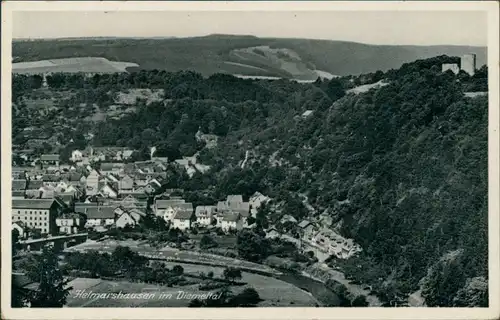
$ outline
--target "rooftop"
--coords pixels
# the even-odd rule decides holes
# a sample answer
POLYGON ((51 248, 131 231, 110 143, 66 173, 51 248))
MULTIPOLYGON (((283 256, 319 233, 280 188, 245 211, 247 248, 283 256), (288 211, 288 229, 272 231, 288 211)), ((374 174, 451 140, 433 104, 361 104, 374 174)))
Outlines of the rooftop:
POLYGON ((41 161, 59 161, 60 158, 58 154, 42 154, 40 158, 41 161))
POLYGON ((55 201, 54 199, 13 199, 12 202, 12 208, 21 209, 43 209, 47 210, 51 208, 55 201))

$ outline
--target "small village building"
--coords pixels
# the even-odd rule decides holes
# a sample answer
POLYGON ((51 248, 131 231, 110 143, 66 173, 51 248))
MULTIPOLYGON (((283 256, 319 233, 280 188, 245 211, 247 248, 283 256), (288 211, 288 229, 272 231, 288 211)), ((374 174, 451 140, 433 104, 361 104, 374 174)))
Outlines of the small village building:
POLYGON ((216 207, 214 206, 197 206, 196 209, 195 213, 196 219, 197 224, 201 226, 209 226, 212 224, 214 212, 216 211, 216 207))
POLYGON ((192 209, 190 210, 185 210, 181 209, 176 211, 174 216, 173 219, 173 228, 176 228, 180 230, 187 230, 191 228, 191 222, 193 221, 193 217, 194 217, 192 209))
MULTIPOLYGON (((101 226, 108 227, 114 225, 115 221, 115 208, 112 206, 94 206, 85 208, 83 213, 86 215, 87 219, 85 227, 92 227, 101 226)), ((76 207, 75 210, 76 212, 76 207)))
POLYGON ((76 213, 66 213, 56 218, 56 224, 59 228, 59 232, 61 233, 68 234, 74 234, 78 233, 80 229, 84 226, 85 222, 85 218, 83 216, 76 213))
POLYGON ((93 169, 89 174, 86 179, 86 194, 89 195, 94 195, 98 193, 99 191, 99 184, 100 174, 97 170, 93 169))
POLYGON ((105 183, 100 187, 99 192, 101 194, 105 197, 115 199, 118 197, 118 192, 115 188, 111 186, 111 183, 105 183))
POLYGON ((259 192, 256 192, 250 197, 249 202, 251 213, 252 216, 255 217, 259 208, 263 205, 267 203, 272 199, 268 197, 259 192))
POLYGON ((16 221, 12 223, 12 230, 17 230, 19 238, 24 238, 26 235, 26 226, 24 222, 20 221, 16 221))
POLYGON ((306 110, 302 115, 301 117, 304 119, 306 119, 310 117, 314 112, 313 110, 306 110))
POLYGON ((126 211, 123 211, 119 216, 116 221, 116 227, 119 228, 123 228, 127 226, 133 226, 137 225, 139 221, 137 220, 136 219, 133 215, 126 211))
POLYGON ((43 167, 50 166, 52 165, 59 166, 60 162, 60 156, 57 154, 44 154, 40 156, 40 161, 43 167))
POLYGON ((237 212, 228 212, 221 216, 221 229, 225 232, 229 232, 227 231, 233 230, 240 231, 243 227, 243 222, 239 213, 237 212))
POLYGON ((122 177, 119 183, 119 190, 132 190, 134 186, 134 179, 128 175, 126 175, 122 177))

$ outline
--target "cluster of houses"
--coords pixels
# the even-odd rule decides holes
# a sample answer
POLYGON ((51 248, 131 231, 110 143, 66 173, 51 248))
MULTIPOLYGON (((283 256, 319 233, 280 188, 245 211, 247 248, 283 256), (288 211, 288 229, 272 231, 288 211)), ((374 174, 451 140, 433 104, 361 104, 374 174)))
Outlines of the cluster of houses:
POLYGON ((286 233, 280 232, 274 226, 269 228, 266 232, 266 237, 271 238, 280 238, 296 244, 297 246, 302 248, 306 247, 310 250, 315 251, 326 257, 333 255, 338 258, 346 259, 354 255, 363 249, 351 239, 345 238, 330 228, 325 227, 322 220, 315 221, 303 220, 299 222, 291 216, 285 214, 280 219, 279 224, 282 225, 290 224, 295 226, 299 233, 295 236, 291 236, 285 232, 286 233))
POLYGON ((132 154, 121 148, 94 148, 87 154, 77 150, 72 152, 72 165, 61 164, 59 155, 50 154, 40 156, 40 165, 31 167, 12 167, 12 206, 13 228, 18 230, 21 236, 29 236, 27 230, 36 230, 47 235, 77 233, 84 229, 106 230, 111 227, 120 228, 137 225, 149 212, 163 219, 174 228, 186 230, 195 226, 209 226, 220 227, 223 231, 238 230, 248 226, 247 218, 256 214, 258 207, 271 199, 257 192, 247 203, 241 195, 229 195, 226 200, 207 206, 194 206, 180 197, 171 195, 176 192, 182 194, 182 190, 167 190, 158 194, 167 177, 166 173, 168 158, 152 158, 152 160, 127 163, 120 161, 132 154))
POLYGON ((229 195, 224 201, 220 201, 213 205, 197 206, 194 211, 192 203, 185 202, 185 200, 179 197, 171 197, 168 200, 156 199, 154 203, 154 207, 153 211, 155 215, 162 218, 167 222, 171 223, 173 227, 183 230, 189 229, 194 226, 205 227, 213 226, 227 232, 231 230, 240 230, 249 226, 248 219, 251 216, 255 217, 257 211, 260 206, 271 199, 257 192, 247 202, 243 201, 242 195, 229 195))

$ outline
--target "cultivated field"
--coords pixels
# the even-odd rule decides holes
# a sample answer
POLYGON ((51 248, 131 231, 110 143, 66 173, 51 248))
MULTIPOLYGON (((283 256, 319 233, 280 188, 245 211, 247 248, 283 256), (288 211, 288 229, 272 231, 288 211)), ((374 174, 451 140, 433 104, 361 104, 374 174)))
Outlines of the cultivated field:
POLYGON ((53 73, 57 72, 74 73, 82 72, 87 73, 112 73, 127 72, 126 69, 130 67, 138 67, 139 65, 135 63, 115 61, 109 61, 108 59, 99 57, 83 57, 79 58, 70 58, 46 60, 27 62, 12 63, 12 73, 29 74, 53 73))
POLYGON ((117 246, 126 246, 135 251, 152 259, 159 259, 183 262, 198 263, 208 265, 225 266, 229 266, 248 269, 266 273, 278 274, 280 273, 270 267, 242 260, 216 255, 191 251, 180 250, 168 247, 164 247, 159 249, 153 248, 147 244, 136 241, 129 240, 125 241, 108 240, 103 242, 88 241, 82 244, 66 249, 67 252, 95 250, 102 252, 107 252, 111 253, 117 246))

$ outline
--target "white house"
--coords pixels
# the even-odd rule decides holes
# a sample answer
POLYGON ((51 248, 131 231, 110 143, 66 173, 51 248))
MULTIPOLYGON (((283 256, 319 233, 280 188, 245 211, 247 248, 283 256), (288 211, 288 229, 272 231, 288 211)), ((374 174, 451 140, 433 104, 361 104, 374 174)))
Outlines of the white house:
POLYGON ((116 221, 116 227, 119 228, 123 228, 128 225, 131 226, 135 226, 138 222, 131 214, 126 211, 120 215, 116 221))
POLYGON ((202 226, 210 226, 213 220, 213 217, 216 207, 214 206, 197 206, 196 209, 195 213, 197 225, 198 224, 202 226))
POLYGON ((104 195, 104 196, 109 198, 116 199, 118 196, 118 192, 107 183, 106 183, 100 188, 99 192, 104 195))
POLYGON ((86 194, 89 195, 94 195, 98 193, 99 189, 99 181, 100 175, 96 170, 92 169, 92 170, 86 179, 86 194))
POLYGON ((111 206, 97 206, 93 207, 89 207, 84 209, 87 219, 85 227, 106 226, 112 226, 115 222, 115 211, 114 213, 115 208, 111 206))
POLYGON ((191 223, 193 219, 193 211, 191 210, 178 210, 173 218, 173 228, 177 228, 181 230, 186 230, 191 228, 191 223))
POLYGON ((268 202, 272 199, 264 195, 259 192, 256 192, 250 197, 249 202, 251 210, 251 214, 254 218, 255 217, 259 208, 264 204, 268 203, 268 202))
POLYGON ((83 160, 83 153, 79 150, 74 150, 72 152, 70 160, 75 163, 83 160))
POLYGON ((12 230, 17 230, 18 232, 19 238, 24 238, 25 236, 25 224, 21 221, 15 221, 17 222, 12 223, 12 230))
POLYGON ((223 215, 222 214, 221 225, 221 229, 226 232, 230 230, 241 230, 243 227, 243 222, 238 212, 229 212, 223 215))
POLYGON ((56 224, 59 228, 59 232, 63 233, 70 234, 78 233, 79 228, 83 226, 84 221, 83 217, 78 214, 74 213, 69 213, 71 214, 64 214, 56 218, 56 224))

